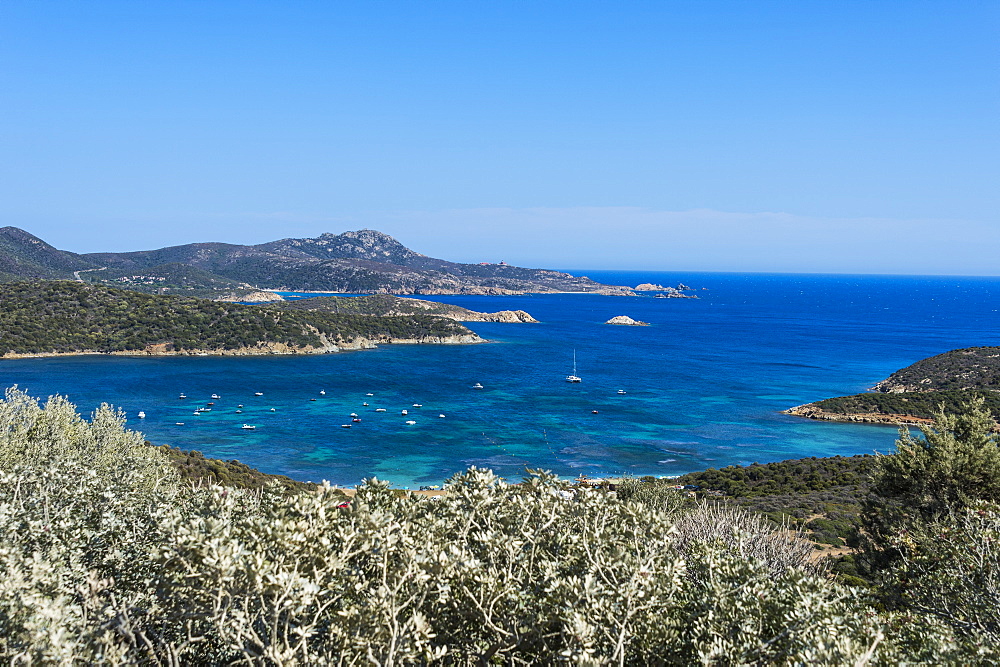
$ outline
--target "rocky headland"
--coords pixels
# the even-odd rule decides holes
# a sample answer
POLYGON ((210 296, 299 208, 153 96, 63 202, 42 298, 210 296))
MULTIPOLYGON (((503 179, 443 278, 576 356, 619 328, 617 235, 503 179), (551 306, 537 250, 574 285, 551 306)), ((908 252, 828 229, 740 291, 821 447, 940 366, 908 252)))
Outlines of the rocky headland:
POLYGON ((982 400, 1000 422, 1000 347, 977 347, 954 350, 922 360, 895 372, 885 379, 875 384, 872 392, 826 399, 793 407, 784 413, 818 420, 903 425, 929 424, 942 406, 946 411, 959 411, 972 400, 982 400))
POLYGON ((271 308, 292 311, 302 311, 375 316, 398 316, 424 314, 464 322, 537 323, 536 319, 524 310, 505 310, 492 313, 485 313, 471 310, 450 304, 385 294, 376 294, 367 296, 349 297, 331 296, 300 299, 267 306, 271 308))
POLYGON ((285 300, 282 296, 273 291, 267 290, 242 290, 225 292, 213 298, 214 301, 227 302, 243 302, 255 304, 281 302, 285 300))

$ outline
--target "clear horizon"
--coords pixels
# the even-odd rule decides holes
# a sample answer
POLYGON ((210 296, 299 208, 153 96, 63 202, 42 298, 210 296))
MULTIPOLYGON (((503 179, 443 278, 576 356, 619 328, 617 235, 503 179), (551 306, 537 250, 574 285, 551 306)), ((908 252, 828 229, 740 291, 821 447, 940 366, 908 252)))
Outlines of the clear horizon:
POLYGON ((0 225, 14 225, 72 252, 127 251, 211 241, 245 244, 371 227, 387 233, 418 252, 455 261, 504 261, 524 266, 589 266, 594 270, 635 270, 991 276, 1000 274, 993 251, 1000 243, 1000 79, 996 66, 1000 4, 983 2, 794 4, 772 1, 581 2, 514 5, 473 2, 333 4, 311 0, 279 5, 221 0, 215 3, 38 0, 0 4, 0 225))

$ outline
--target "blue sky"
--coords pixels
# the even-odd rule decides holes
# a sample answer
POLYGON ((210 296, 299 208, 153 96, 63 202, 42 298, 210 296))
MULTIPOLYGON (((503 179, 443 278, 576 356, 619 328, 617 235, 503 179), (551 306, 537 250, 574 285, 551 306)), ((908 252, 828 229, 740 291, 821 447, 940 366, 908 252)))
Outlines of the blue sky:
POLYGON ((528 265, 635 269, 1000 274, 1000 2, 849 1, 657 2, 211 2, 6 0, 0 3, 0 224, 20 226, 67 251, 133 250, 200 241, 250 243, 366 227, 385 230, 419 252, 461 261, 499 260, 528 265))

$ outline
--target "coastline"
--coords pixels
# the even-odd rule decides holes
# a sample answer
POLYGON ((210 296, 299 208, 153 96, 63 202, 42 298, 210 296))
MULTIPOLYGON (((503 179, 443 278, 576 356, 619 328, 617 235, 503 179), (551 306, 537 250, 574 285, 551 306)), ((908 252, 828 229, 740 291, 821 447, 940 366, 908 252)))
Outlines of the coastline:
POLYGON ((933 423, 932 419, 900 414, 862 413, 835 413, 822 410, 813 403, 808 403, 780 411, 784 414, 815 420, 851 423, 862 423, 898 426, 913 426, 928 425, 933 423))
POLYGON ((426 344, 435 345, 465 345, 486 343, 490 342, 474 333, 447 337, 432 337, 417 339, 397 339, 375 340, 360 338, 349 342, 329 343, 320 347, 297 348, 281 343, 274 343, 263 346, 229 349, 210 349, 168 350, 166 344, 151 345, 141 350, 127 350, 107 352, 96 350, 86 350, 66 352, 20 353, 10 352, 0 355, 0 359, 21 359, 82 356, 170 357, 175 356, 302 356, 374 349, 383 344, 418 345, 426 344))

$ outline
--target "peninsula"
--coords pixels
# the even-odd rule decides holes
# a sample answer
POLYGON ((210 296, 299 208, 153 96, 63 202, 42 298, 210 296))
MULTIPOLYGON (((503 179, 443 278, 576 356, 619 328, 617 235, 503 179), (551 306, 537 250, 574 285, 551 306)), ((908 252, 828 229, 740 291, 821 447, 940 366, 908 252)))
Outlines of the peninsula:
POLYGON ((241 355, 314 354, 375 347, 379 343, 419 343, 460 344, 484 342, 477 334, 453 320, 429 314, 374 315, 274 309, 178 296, 161 296, 69 281, 41 281, 32 283, 16 282, 0 286, 0 356, 8 358, 100 353, 122 355, 241 355))
POLYGON ((974 347, 954 350, 924 359, 897 371, 875 385, 872 392, 826 399, 789 408, 785 413, 819 420, 884 424, 923 424, 930 423, 939 407, 943 405, 946 411, 955 411, 973 398, 982 398, 996 420, 1000 421, 1000 347, 974 347))
POLYGON ((472 322, 531 323, 539 322, 524 310, 506 310, 493 313, 483 313, 449 304, 389 295, 371 295, 352 297, 317 297, 288 301, 280 301, 268 305, 269 308, 291 311, 300 311, 377 316, 408 316, 420 314, 431 315, 457 321, 472 322))

